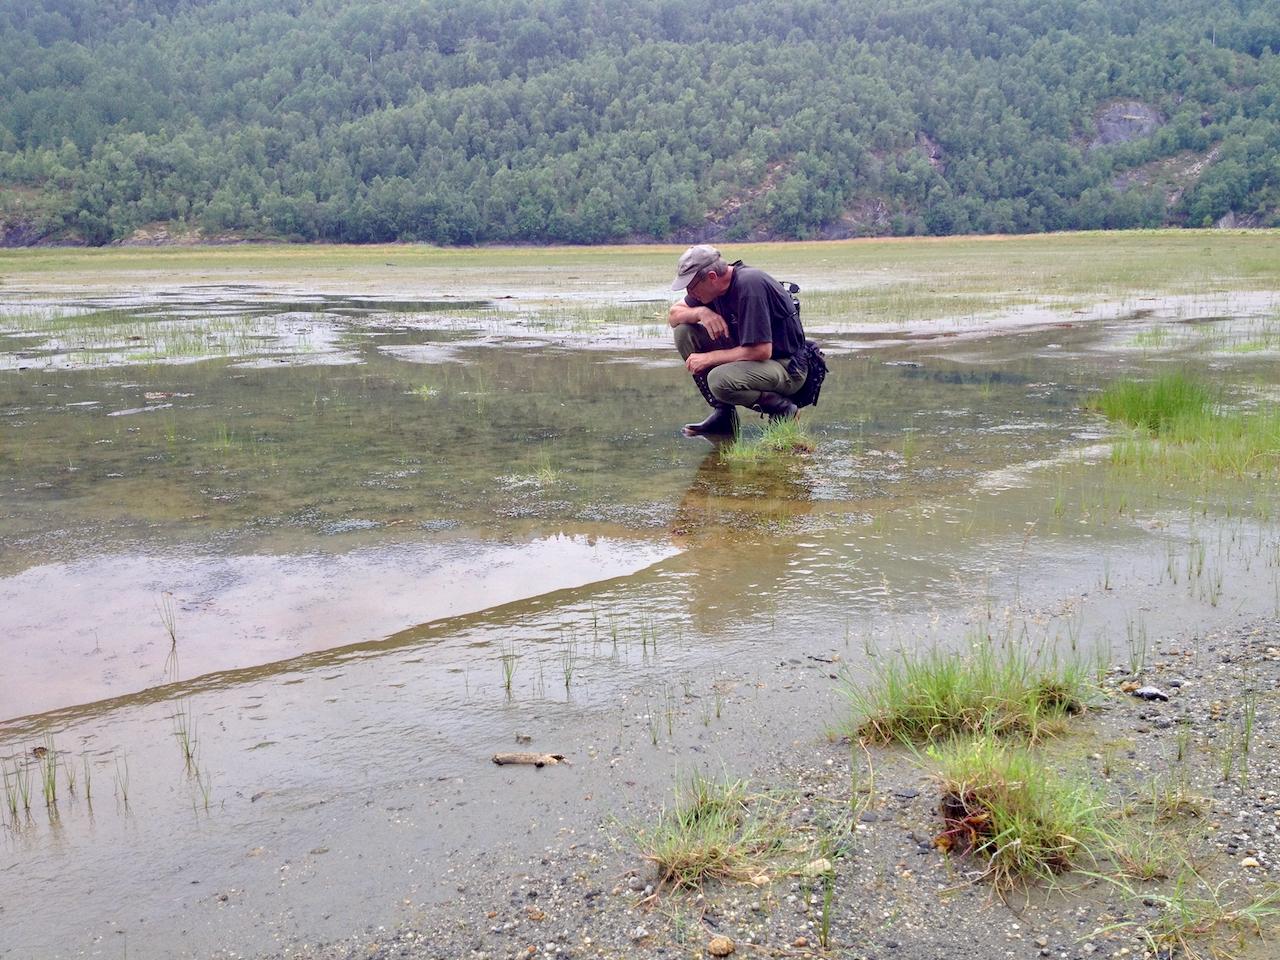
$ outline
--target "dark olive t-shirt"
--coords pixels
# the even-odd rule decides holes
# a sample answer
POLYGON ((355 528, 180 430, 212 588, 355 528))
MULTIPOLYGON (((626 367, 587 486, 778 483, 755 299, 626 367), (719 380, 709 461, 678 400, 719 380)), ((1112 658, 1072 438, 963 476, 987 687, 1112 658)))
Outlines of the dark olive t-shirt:
POLYGON ((772 359, 784 361, 801 352, 805 341, 803 330, 790 295, 779 282, 762 270, 739 263, 734 264, 730 285, 725 293, 705 305, 687 293, 684 301, 689 307, 708 306, 725 319, 737 346, 772 341, 772 359))

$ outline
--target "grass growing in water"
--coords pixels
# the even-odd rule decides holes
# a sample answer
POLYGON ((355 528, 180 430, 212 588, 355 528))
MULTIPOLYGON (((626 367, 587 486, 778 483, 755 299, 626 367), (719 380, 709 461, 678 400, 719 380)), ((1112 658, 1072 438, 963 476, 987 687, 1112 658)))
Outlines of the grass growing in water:
POLYGON ((1207 390, 1183 372, 1165 375, 1152 382, 1121 381, 1106 388, 1100 396, 1089 403, 1089 407, 1100 411, 1109 419, 1145 428, 1156 433, 1166 432, 1174 423, 1184 419, 1202 417, 1210 410, 1211 398, 1207 390))
POLYGON ((1280 461, 1280 412, 1269 406, 1253 410, 1224 412, 1214 407, 1209 390, 1183 373, 1173 373, 1149 382, 1122 381, 1109 387, 1088 405, 1110 419, 1137 427, 1141 432, 1114 445, 1112 462, 1144 471, 1166 470, 1179 475, 1221 474, 1242 476, 1275 470, 1280 461))
POLYGON ((945 827, 935 842, 945 850, 974 854, 988 861, 988 876, 997 888, 1008 888, 1028 879, 1054 876, 1093 858, 1092 848, 1106 837, 1102 802, 1087 786, 1061 779, 1028 749, 1009 745, 989 736, 931 748, 941 767, 938 777, 943 790, 939 808, 945 827))
POLYGON ((797 418, 769 420, 758 436, 749 437, 740 435, 720 448, 720 460, 729 464, 759 464, 787 454, 810 452, 816 448, 813 439, 797 418))
POLYGON ((1016 648, 999 649, 985 641, 967 658, 940 649, 906 653, 877 664, 875 676, 871 684, 847 686, 846 693, 854 707, 853 736, 881 744, 899 740, 916 743, 944 739, 959 733, 984 734, 1025 739, 1034 742, 1060 731, 1067 717, 1083 712, 1088 695, 1087 673, 1079 661, 1043 661, 1016 648))

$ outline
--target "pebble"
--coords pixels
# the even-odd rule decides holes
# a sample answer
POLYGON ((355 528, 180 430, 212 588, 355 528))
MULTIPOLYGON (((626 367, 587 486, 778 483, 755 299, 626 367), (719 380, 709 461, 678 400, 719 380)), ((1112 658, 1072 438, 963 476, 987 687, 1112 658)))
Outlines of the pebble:
POLYGON ((1169 701, 1169 696, 1157 687, 1148 685, 1141 687, 1131 692, 1133 696, 1142 699, 1150 701, 1169 701))
POLYGON ((707 951, 711 956, 720 957, 728 956, 734 953, 736 949, 734 941, 727 937, 722 936, 718 936, 711 939, 707 947, 707 951))

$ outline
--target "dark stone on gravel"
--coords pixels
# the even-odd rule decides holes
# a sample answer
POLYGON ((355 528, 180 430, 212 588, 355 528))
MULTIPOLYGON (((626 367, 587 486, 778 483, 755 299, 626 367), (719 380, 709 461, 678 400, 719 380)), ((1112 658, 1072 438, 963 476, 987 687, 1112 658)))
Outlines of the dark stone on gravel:
POLYGON ((1157 687, 1147 685, 1139 688, 1133 691, 1133 696, 1142 699, 1150 701, 1169 701, 1169 696, 1157 687))

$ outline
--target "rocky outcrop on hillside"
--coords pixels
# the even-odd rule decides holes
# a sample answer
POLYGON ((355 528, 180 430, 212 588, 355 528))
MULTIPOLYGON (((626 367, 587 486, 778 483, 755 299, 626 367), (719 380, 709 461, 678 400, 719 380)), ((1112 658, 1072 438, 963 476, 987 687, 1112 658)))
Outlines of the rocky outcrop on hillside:
POLYGON ((1153 108, 1137 100, 1125 100, 1110 103, 1102 107, 1094 117, 1095 135, 1088 145, 1090 151, 1109 145, 1124 143, 1151 135, 1165 122, 1161 115, 1153 108))

